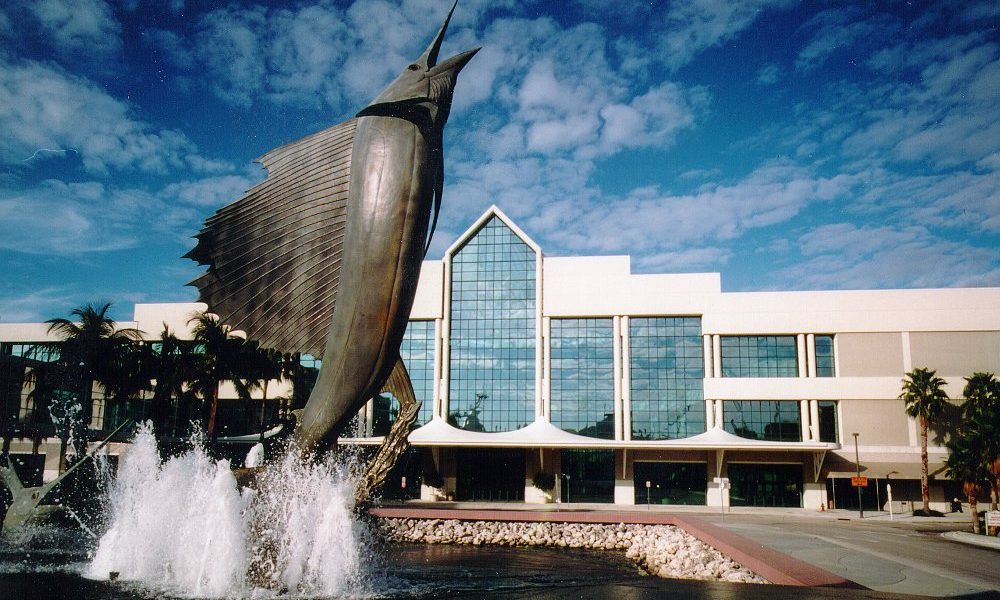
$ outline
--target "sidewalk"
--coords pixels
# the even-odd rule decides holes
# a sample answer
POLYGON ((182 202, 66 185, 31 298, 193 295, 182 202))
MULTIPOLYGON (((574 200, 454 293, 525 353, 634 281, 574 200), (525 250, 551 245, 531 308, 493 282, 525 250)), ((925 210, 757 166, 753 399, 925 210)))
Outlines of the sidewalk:
POLYGON ((996 550, 1000 551, 1000 537, 979 535, 962 531, 942 532, 942 537, 955 541, 974 546, 996 550))

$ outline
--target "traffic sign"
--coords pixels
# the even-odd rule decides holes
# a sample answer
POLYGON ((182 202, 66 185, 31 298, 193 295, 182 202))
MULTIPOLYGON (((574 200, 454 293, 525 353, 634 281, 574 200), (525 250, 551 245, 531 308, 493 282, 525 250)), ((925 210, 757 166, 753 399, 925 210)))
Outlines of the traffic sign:
POLYGON ((854 487, 868 487, 868 478, 864 476, 858 477, 851 477, 851 485, 854 487))

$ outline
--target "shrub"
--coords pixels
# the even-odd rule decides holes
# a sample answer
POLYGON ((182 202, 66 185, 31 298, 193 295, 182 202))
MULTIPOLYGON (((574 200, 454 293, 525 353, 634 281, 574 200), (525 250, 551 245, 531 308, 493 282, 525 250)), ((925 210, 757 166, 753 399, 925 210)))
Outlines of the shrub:
POLYGON ((537 488, 544 491, 552 490, 555 486, 556 481, 555 476, 549 473, 539 472, 534 475, 532 481, 533 485, 537 488))

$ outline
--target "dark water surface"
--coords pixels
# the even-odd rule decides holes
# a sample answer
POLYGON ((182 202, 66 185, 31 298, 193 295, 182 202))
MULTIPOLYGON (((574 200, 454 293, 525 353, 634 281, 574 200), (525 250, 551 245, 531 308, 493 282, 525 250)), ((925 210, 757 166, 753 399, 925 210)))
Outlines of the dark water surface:
MULTIPOLYGON (((372 592, 361 597, 390 599, 487 598, 561 600, 608 598, 631 600, 663 598, 717 600, 779 600, 783 598, 903 598, 902 596, 864 591, 664 580, 648 576, 620 554, 578 550, 401 544, 386 546, 373 569, 372 592)), ((31 535, 16 539, 0 539, 0 599, 5 600, 135 600, 182 597, 129 582, 93 581, 80 575, 87 565, 92 541, 72 531, 50 528, 34 530, 31 535)), ((270 591, 259 591, 254 598, 297 597, 293 594, 280 596, 270 591)))

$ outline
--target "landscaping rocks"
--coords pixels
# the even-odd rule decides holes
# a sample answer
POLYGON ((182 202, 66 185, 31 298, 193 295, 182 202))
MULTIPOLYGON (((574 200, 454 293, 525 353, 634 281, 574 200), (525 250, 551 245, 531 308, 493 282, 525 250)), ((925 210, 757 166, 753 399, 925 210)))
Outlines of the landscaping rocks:
POLYGON ((391 541, 438 544, 455 544, 584 548, 614 551, 624 551, 627 558, 635 562, 648 572, 659 577, 754 583, 768 583, 764 579, 677 527, 664 525, 542 523, 385 518, 380 520, 380 527, 384 535, 391 541))

